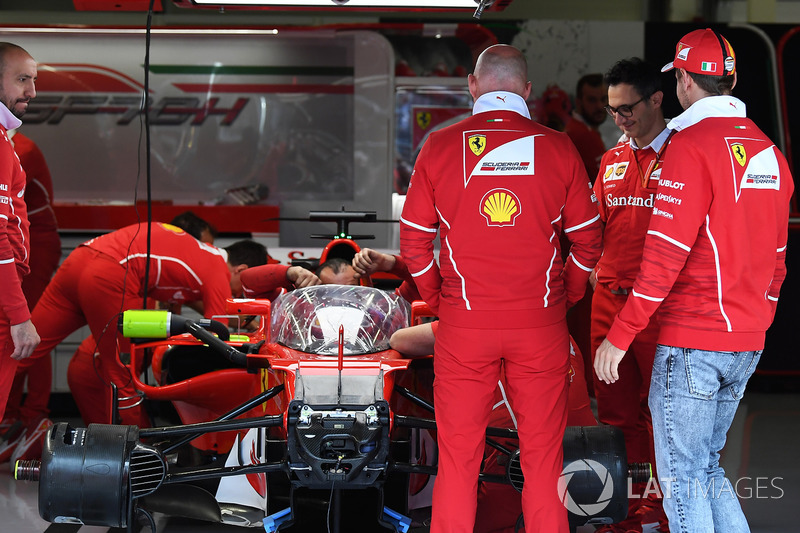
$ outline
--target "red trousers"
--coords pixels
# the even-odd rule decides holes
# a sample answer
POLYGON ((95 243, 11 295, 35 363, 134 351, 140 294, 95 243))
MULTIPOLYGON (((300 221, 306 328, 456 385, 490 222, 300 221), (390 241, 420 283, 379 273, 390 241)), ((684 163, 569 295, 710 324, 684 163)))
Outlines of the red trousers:
MULTIPOLYGON (((52 382, 52 362, 50 356, 39 357, 30 367, 17 368, 4 416, 9 418, 20 419, 29 424, 47 416, 52 382), (22 397, 26 379, 27 379, 28 394, 23 405, 22 397)), ((31 234, 30 273, 22 279, 22 289, 31 312, 49 283, 58 266, 61 256, 61 244, 57 232, 47 233, 31 234)))
MULTIPOLYGON (((572 307, 567 311, 567 322, 569 331, 573 341, 573 346, 577 347, 579 351, 583 356, 584 370, 584 374, 589 374, 593 373, 592 362, 592 355, 594 351, 591 346, 591 328, 592 294, 591 286, 587 283, 585 295, 572 307)), ((585 382, 588 394, 594 397, 593 381, 590 379, 585 382)))
POLYGON ((437 333, 434 360, 434 392, 439 450, 438 474, 434 485, 431 533, 472 532, 475 523, 479 471, 484 452, 484 439, 502 366, 505 376, 507 392, 518 423, 522 470, 526 479, 537 481, 525 484, 522 499, 527 533, 562 533, 568 531, 567 513, 559 498, 557 487, 563 460, 562 440, 566 425, 569 363, 569 342, 566 321, 545 327, 505 330, 477 330, 457 327, 441 322, 437 333))
POLYGON ((8 319, 4 312, 0 309, 0 410, 5 411, 8 395, 12 385, 18 363, 18 361, 10 357, 14 350, 14 345, 10 331, 10 324, 8 319))
POLYGON ((570 354, 570 382, 568 396, 568 409, 567 426, 597 426, 597 421, 594 414, 591 409, 591 401, 587 387, 587 380, 585 374, 585 358, 577 346, 575 341, 571 337, 570 342, 571 353, 570 354))
MULTIPOLYGON (((636 336, 628 351, 618 367, 619 377, 618 381, 612 384, 605 384, 592 372, 599 419, 601 423, 612 425, 621 429, 624 435, 628 462, 650 462, 655 467, 651 416, 648 404, 649 389, 658 333, 658 323, 652 318, 646 329, 636 336)), ((623 294, 614 294, 606 286, 597 283, 592 302, 592 359, 601 342, 606 336, 617 314, 625 304, 628 296, 623 294)))
MULTIPOLYGON (((32 356, 21 363, 19 367, 26 368, 32 366, 39 358, 47 356, 65 337, 88 323, 100 355, 92 361, 91 367, 84 365, 83 370, 89 376, 93 376, 102 386, 104 393, 71 389, 74 396, 86 395, 90 397, 84 404, 93 405, 97 412, 80 412, 86 423, 110 423, 111 382, 117 385, 117 397, 137 397, 128 369, 120 362, 118 352, 128 350, 129 342, 117 333, 117 320, 121 311, 141 307, 142 303, 139 294, 139 280, 126 277, 124 267, 106 255, 87 247, 77 247, 65 260, 54 276, 32 313, 32 320, 42 341, 32 356)), ((147 425, 141 409, 136 407, 119 411, 124 424, 147 425)), ((121 406, 131 405, 134 400, 122 401, 121 406)))
MULTIPOLYGON (((478 503, 474 533, 514 533, 518 516, 522 512, 520 495, 513 486, 489 482, 480 482, 478 492, 478 503)), ((568 405, 567 426, 596 426, 597 422, 591 409, 584 374, 584 362, 583 357, 571 338, 571 347, 575 353, 571 353, 570 361, 572 370, 568 396, 568 405)), ((499 386, 495 394, 494 409, 490 417, 489 425, 495 427, 515 427, 511 412, 502 401, 505 399, 499 386)), ((494 474, 505 475, 507 464, 499 459, 504 455, 493 447, 487 445, 483 465, 483 472, 494 474)), ((500 444, 512 449, 517 445, 516 441, 504 441, 500 440, 500 444)))

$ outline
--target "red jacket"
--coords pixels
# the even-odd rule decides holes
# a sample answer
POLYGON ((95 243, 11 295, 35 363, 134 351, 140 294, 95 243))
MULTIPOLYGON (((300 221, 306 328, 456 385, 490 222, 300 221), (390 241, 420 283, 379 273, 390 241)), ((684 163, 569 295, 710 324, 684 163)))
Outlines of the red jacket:
MULTIPOLYGON (((227 255, 225 251, 208 244, 199 241, 178 227, 167 224, 152 223, 148 298, 180 305, 192 301, 202 301, 205 318, 227 314, 225 301, 232 296, 230 284, 231 274, 227 264, 227 255)), ((147 245, 147 224, 134 224, 101 236, 82 244, 105 254, 129 269, 126 281, 139 295, 143 295, 142 282, 145 276, 147 245)))
POLYGON ((17 325, 31 318, 21 286, 22 277, 29 272, 28 262, 29 254, 29 226, 24 199, 26 176, 8 136, 7 129, 17 128, 21 122, 0 102, 0 295, 0 304, 11 325, 17 325))
POLYGON ((603 254, 596 267, 596 280, 612 289, 631 289, 638 273, 646 234, 651 215, 662 163, 657 157, 657 152, 663 148, 671 130, 666 128, 646 147, 633 149, 631 141, 625 141, 606 152, 601 161, 600 171, 594 184, 594 191, 598 200, 598 207, 601 218, 605 225, 603 236, 604 247, 603 254))
POLYGON ((781 285, 786 274, 785 257, 793 181, 785 159, 773 143, 746 117, 744 103, 730 95, 702 98, 668 125, 676 131, 667 149, 644 249, 641 268, 630 297, 609 332, 608 339, 617 347, 626 349, 637 332, 644 328, 654 311, 659 308, 660 344, 713 351, 749 351, 763 348, 766 330, 772 322, 781 285))
POLYGON ((403 257, 399 255, 395 255, 395 264, 390 273, 398 277, 403 280, 400 286, 395 290, 395 294, 401 297, 410 303, 421 299, 416 283, 413 277, 410 273, 403 257))
POLYGON ((512 93, 496 92, 484 95, 475 102, 473 116, 430 135, 417 160, 401 218, 400 233, 401 252, 424 300, 437 312, 442 321, 475 328, 517 328, 551 324, 564 319, 566 303, 574 303, 582 297, 589 274, 601 252, 600 222, 586 173, 578 153, 567 136, 529 120, 524 99, 512 93), (565 267, 558 241, 563 230, 573 244, 565 267), (438 266, 434 258, 434 239, 438 230, 441 244, 438 266))
POLYGON ((279 296, 283 289, 288 290, 292 290, 295 286, 285 277, 290 265, 270 264, 267 264, 249 268, 241 272, 240 277, 242 285, 244 297, 249 298, 261 298, 273 300, 279 296))

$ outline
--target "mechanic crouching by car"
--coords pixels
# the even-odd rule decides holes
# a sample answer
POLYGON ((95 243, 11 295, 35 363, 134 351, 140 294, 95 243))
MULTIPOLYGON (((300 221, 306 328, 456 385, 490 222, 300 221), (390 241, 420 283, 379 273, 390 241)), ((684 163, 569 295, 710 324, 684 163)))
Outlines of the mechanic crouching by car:
POLYGON ((147 224, 135 224, 98 237, 80 245, 65 259, 34 309, 32 317, 42 340, 30 359, 20 363, 21 368, 38 357, 49 356, 50 351, 71 333, 86 324, 90 327, 99 355, 89 358, 72 357, 68 371, 70 388, 85 423, 109 423, 112 419, 111 383, 115 384, 120 402, 121 423, 146 427, 150 424, 141 408, 127 369, 117 355, 128 351, 129 341, 117 333, 117 319, 124 310, 141 308, 145 293, 150 298, 175 304, 197 301, 202 303, 204 317, 226 314, 226 298, 243 294, 239 275, 248 268, 265 264, 267 260, 266 247, 251 240, 238 241, 225 248, 219 248, 199 241, 183 230, 170 224, 152 223, 149 274, 145 287, 147 248, 147 224))
POLYGON ((567 512, 559 499, 557 487, 563 460, 562 440, 566 426, 569 373, 569 337, 566 324, 566 309, 582 297, 590 273, 599 258, 602 245, 599 218, 583 163, 567 136, 531 121, 525 100, 531 92, 524 55, 512 46, 496 45, 484 50, 467 82, 475 102, 472 117, 431 134, 417 160, 401 218, 400 250, 423 298, 440 318, 434 352, 434 393, 439 449, 439 468, 434 488, 431 533, 474 531, 478 477, 484 450, 484 436, 502 366, 518 422, 522 468, 525 478, 537 481, 525 484, 522 499, 527 533, 559 533, 569 531, 567 512), (558 237, 563 230, 572 246, 563 262, 558 237), (437 231, 442 244, 438 266, 432 250, 437 231))

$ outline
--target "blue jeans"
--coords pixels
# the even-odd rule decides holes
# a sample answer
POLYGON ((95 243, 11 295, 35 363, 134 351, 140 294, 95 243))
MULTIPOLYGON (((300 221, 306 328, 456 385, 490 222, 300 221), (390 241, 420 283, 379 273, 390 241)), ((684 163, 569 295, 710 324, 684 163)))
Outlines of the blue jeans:
POLYGON ((649 401, 652 417, 657 470, 663 495, 663 506, 669 520, 669 528, 672 533, 741 533, 750 531, 736 494, 736 485, 728 480, 719 464, 719 455, 748 381, 760 359, 761 351, 739 352, 720 352, 672 347, 658 344, 656 351, 649 395, 649 401))

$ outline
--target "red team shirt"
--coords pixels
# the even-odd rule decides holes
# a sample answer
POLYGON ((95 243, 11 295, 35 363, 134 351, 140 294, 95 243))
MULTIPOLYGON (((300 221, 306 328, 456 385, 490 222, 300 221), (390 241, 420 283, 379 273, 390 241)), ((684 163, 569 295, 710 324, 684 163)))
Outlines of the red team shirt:
POLYGON ((294 288, 293 284, 287 280, 286 274, 291 265, 268 264, 249 268, 242 272, 240 276, 243 290, 243 294, 245 298, 262 298, 273 300, 279 296, 283 289, 290 290, 294 288))
POLYGON ((604 234, 604 252, 596 267, 597 281, 614 290, 631 288, 639 270, 644 242, 652 211, 662 163, 658 155, 664 146, 671 130, 665 129, 648 146, 634 149, 631 141, 621 142, 603 155, 599 173, 594 185, 600 216, 606 227, 604 234))
MULTIPOLYGON (((225 300, 231 297, 230 271, 227 265, 227 255, 225 251, 214 246, 199 241, 181 229, 168 224, 153 223, 151 238, 151 260, 149 276, 148 297, 173 304, 182 304, 189 301, 202 301, 204 305, 204 316, 226 315, 225 300)), ((136 287, 139 295, 143 295, 141 282, 144 278, 146 263, 146 225, 135 224, 101 236, 82 244, 105 254, 129 268, 126 282, 136 287)))
POLYGON ((587 279, 601 252, 600 223, 587 176, 576 150, 567 136, 530 120, 511 104, 526 105, 518 95, 506 93, 506 100, 478 99, 474 116, 431 134, 419 155, 401 217, 400 240, 402 254, 422 296, 444 322, 453 321, 466 327, 485 328, 533 327, 563 319, 567 303, 575 303, 583 296, 587 279), (558 241, 563 230, 573 244, 565 266, 558 241), (433 243, 438 230, 442 247, 436 264, 433 243), (518 242, 527 242, 531 245, 520 248, 518 242))
POLYGON ((22 277, 28 273, 29 241, 29 226, 24 198, 26 182, 26 176, 8 136, 8 130, 18 127, 21 123, 5 106, 0 103, 0 161, 4 162, 0 167, 0 287, 2 309, 12 326, 26 321, 31 317, 21 286, 22 277))
POLYGON ((650 225, 647 233, 640 272, 629 299, 608 334, 609 342, 625 350, 637 332, 644 328, 655 309, 659 310, 660 344, 714 351, 749 351, 763 348, 766 330, 772 322, 781 285, 786 275, 785 260, 790 202, 794 186, 785 158, 771 141, 746 116, 744 103, 730 95, 702 98, 668 125, 676 131, 670 142, 655 197, 650 225), (748 261, 740 260, 745 253, 748 261))

